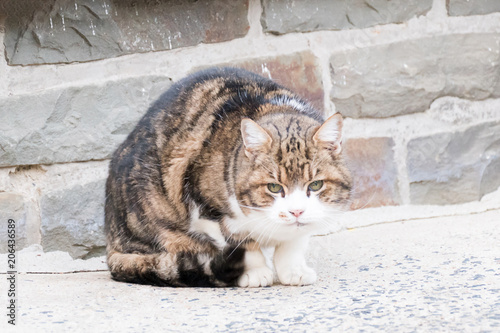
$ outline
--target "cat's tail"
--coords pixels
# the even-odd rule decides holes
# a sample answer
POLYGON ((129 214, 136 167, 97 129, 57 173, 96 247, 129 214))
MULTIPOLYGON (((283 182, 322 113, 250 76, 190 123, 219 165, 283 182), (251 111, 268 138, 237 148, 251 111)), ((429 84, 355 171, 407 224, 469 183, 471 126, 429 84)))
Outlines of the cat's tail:
POLYGON ((203 253, 195 254, 181 252, 175 254, 164 252, 145 254, 122 253, 115 251, 109 251, 107 261, 113 279, 120 281, 161 286, 186 287, 220 287, 235 286, 244 269, 244 249, 228 248, 214 256, 203 253))

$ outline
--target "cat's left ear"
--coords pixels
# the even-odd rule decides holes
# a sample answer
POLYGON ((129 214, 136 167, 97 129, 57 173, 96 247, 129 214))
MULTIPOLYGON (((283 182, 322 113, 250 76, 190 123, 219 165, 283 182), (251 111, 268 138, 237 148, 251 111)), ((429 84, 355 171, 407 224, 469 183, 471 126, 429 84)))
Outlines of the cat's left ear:
POLYGON ((342 149, 341 145, 342 141, 342 131, 343 121, 342 117, 340 113, 336 113, 328 118, 317 130, 313 137, 314 143, 319 146, 324 147, 332 151, 333 155, 339 155, 342 149))
POLYGON ((266 152, 270 150, 272 143, 272 139, 268 132, 255 122, 250 119, 246 118, 241 120, 241 132, 245 148, 245 154, 249 157, 253 154, 260 152, 266 152))

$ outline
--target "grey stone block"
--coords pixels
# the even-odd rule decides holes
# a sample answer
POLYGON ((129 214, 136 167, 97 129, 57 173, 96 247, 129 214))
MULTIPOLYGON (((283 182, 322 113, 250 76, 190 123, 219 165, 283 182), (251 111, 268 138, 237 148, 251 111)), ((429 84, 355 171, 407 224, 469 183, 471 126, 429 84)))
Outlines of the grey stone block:
POLYGON ((407 166, 410 184, 410 192, 411 202, 415 204, 456 204, 480 199, 484 195, 497 189, 500 185, 500 121, 495 121, 473 126, 463 131, 442 133, 432 135, 411 140, 408 144, 407 166))
POLYGON ((63 0, 33 1, 7 1, 5 8, 7 15, 4 41, 7 59, 10 65, 24 65, 50 63, 62 63, 86 61, 108 58, 133 53, 165 50, 205 43, 221 42, 245 36, 249 28, 247 18, 248 0, 182 1, 112 0, 80 0, 76 2, 63 0))
POLYGON ((467 34, 440 36, 351 50, 331 55, 331 74, 333 86, 331 93, 331 99, 342 114, 349 117, 387 117, 425 111, 436 98, 444 96, 453 96, 466 99, 477 100, 500 96, 500 34, 467 34))
POLYGON ((320 0, 304 1, 282 0, 262 0, 263 13, 261 19, 264 31, 277 34, 283 34, 293 32, 305 32, 321 30, 335 30, 370 27, 378 24, 399 23, 406 21, 413 17, 426 14, 432 7, 432 0, 399 0, 395 1, 381 0, 320 0))
POLYGON ((65 89, 49 90, 40 94, 8 97, 0 100, 0 166, 39 164, 48 164, 65 162, 95 160, 109 158, 114 150, 126 137, 154 100, 171 85, 171 79, 167 77, 153 76, 147 76, 84 86, 70 87, 65 89))
POLYGON ((302 52, 274 57, 255 58, 243 61, 235 61, 218 65, 216 66, 225 66, 240 67, 269 78, 282 85, 289 88, 303 98, 309 101, 319 110, 324 110, 324 97, 323 84, 317 58, 310 52, 302 52))
POLYGON ((87 258, 105 254, 104 211, 105 185, 105 178, 93 182, 64 189, 43 193, 40 201, 41 209, 41 226, 42 244, 44 251, 68 251, 73 258, 87 258))
POLYGON ((487 14, 495 12, 500 12, 500 1, 496 0, 447 0, 447 8, 449 16, 459 16, 476 15, 480 15, 487 14))
POLYGON ((0 253, 4 253, 7 252, 8 239, 8 220, 11 219, 15 221, 15 249, 19 250, 28 245, 27 242, 26 209, 26 205, 24 197, 20 194, 9 192, 0 192, 0 219, 1 217, 0 234, 1 243, 0 249, 0 253))

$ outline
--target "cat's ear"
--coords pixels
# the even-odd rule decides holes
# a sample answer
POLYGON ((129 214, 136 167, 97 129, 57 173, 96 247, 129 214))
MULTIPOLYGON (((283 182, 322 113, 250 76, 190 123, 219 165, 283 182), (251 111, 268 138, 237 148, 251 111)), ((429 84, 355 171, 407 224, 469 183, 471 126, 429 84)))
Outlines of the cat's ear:
POLYGON ((246 118, 241 120, 241 132, 243 140, 245 147, 245 154, 249 157, 253 154, 259 152, 266 152, 270 150, 272 142, 272 139, 268 132, 251 119, 246 118))
POLYGON ((342 149, 341 145, 342 141, 342 131, 343 121, 342 117, 340 113, 336 113, 328 118, 317 130, 313 137, 314 143, 319 146, 324 147, 332 151, 333 154, 338 155, 342 149))

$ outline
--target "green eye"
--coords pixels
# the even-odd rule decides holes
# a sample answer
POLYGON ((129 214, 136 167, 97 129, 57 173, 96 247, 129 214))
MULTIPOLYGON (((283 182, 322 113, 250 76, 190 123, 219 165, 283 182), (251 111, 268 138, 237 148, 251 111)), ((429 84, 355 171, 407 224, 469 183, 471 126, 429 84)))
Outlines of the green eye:
POLYGON ((316 191, 320 190, 323 186, 323 181, 321 180, 316 180, 318 181, 314 181, 309 184, 309 189, 312 191, 316 191))
POLYGON ((269 183, 267 186, 270 192, 274 193, 278 193, 282 191, 283 189, 283 187, 281 185, 273 183, 269 183))

